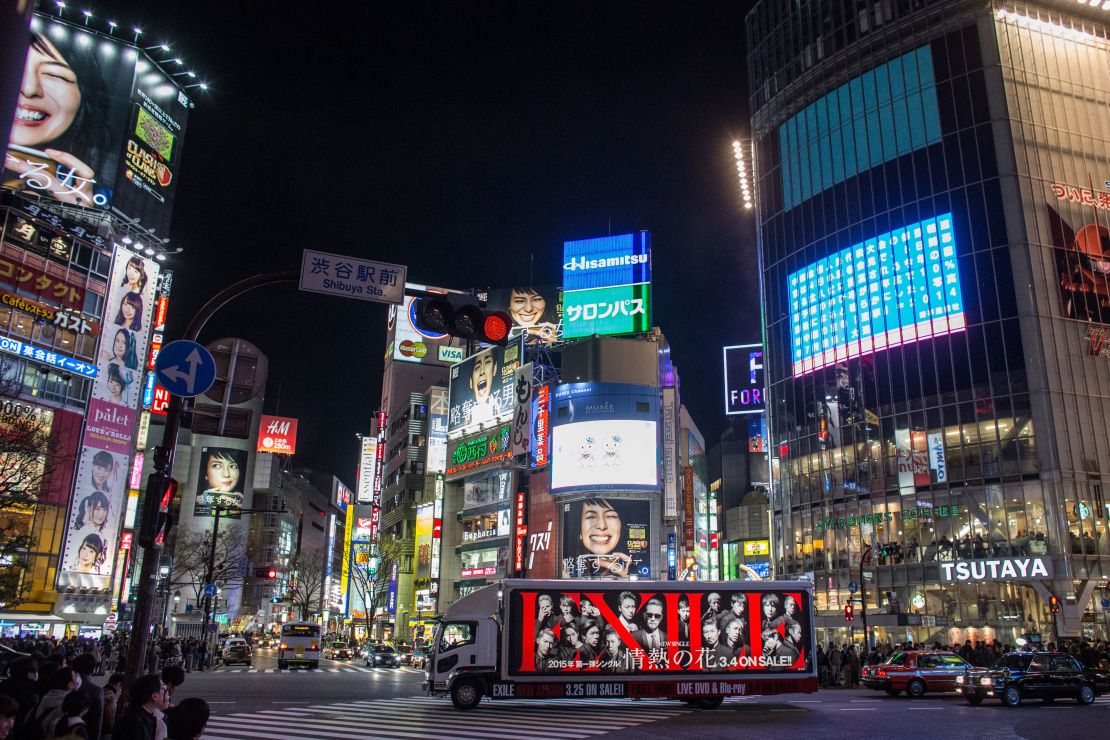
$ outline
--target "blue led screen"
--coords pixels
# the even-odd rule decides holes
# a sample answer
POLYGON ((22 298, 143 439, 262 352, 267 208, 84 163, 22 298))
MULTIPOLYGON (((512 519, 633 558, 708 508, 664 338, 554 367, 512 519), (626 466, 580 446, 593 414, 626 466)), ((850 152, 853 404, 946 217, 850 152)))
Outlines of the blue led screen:
POLYGON ((778 129, 784 206, 787 210, 833 186, 878 165, 940 141, 941 131, 931 52, 929 46, 923 46, 864 73, 822 97, 783 123, 778 129))
POLYGON ((646 231, 636 233, 564 242, 563 290, 569 291, 647 283, 651 283, 650 244, 650 233, 646 231))
POLYGON ((838 251, 789 275, 789 287, 793 374, 797 376, 855 357, 896 346, 965 329, 966 324, 951 213, 947 213, 901 227, 838 251))

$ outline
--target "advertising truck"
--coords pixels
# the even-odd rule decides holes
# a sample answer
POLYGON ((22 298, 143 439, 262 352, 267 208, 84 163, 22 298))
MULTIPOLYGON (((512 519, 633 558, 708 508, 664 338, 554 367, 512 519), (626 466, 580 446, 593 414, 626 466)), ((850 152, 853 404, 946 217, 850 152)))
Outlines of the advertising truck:
POLYGON ((719 706, 725 697, 758 694, 813 692, 817 691, 812 586, 808 581, 692 582, 672 581, 522 580, 509 579, 468 594, 447 609, 436 629, 423 687, 428 695, 449 696, 458 709, 473 709, 486 697, 495 699, 671 698, 708 710, 719 706))

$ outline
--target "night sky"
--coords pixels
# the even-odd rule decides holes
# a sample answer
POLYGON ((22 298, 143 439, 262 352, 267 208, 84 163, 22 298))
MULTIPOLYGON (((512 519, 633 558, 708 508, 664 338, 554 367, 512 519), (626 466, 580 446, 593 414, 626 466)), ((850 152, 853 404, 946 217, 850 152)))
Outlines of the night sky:
MULTIPOLYGON (((274 4, 163 0, 148 4, 92 2, 93 26, 110 16, 123 27, 141 25, 143 47, 166 41, 212 88, 198 95, 188 125, 170 243, 186 251, 171 261, 176 273, 168 339, 176 337, 206 298, 238 279, 259 272, 297 268, 304 247, 406 264, 411 282, 462 288, 560 282, 563 241, 649 229, 654 243, 654 322, 668 336, 682 381, 682 398, 711 446, 723 429, 721 346, 759 340, 759 319, 754 217, 741 208, 730 142, 748 129, 743 17, 750 3, 513 3, 511 8, 471 3, 376 11, 363 4, 306 4, 286 12, 274 4)), ((301 419, 297 465, 326 470, 353 484, 357 453, 354 432, 367 431, 380 399, 387 308, 379 304, 301 293, 290 286, 261 289, 238 300, 209 323, 200 341, 238 335, 255 343, 271 360, 265 411, 301 419)))

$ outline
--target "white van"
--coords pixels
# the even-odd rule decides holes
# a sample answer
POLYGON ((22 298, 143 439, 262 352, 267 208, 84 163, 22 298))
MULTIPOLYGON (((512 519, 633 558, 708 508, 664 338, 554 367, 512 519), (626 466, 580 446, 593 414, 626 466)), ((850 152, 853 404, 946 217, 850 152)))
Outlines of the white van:
POLYGON ((285 669, 292 665, 300 665, 315 669, 319 667, 321 641, 320 636, 320 626, 310 622, 290 622, 282 625, 278 656, 278 669, 285 669))

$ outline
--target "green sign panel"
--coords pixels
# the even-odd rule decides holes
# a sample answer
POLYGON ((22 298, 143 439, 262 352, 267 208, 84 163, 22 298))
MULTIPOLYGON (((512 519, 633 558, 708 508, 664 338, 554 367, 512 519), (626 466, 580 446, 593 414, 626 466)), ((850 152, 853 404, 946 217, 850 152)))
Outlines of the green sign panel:
POLYGON ((929 521, 940 518, 957 517, 961 515, 958 505, 940 506, 936 507, 922 506, 903 509, 899 512, 881 512, 863 515, 821 519, 815 522, 815 530, 819 532, 834 529, 852 528, 867 524, 875 526, 897 526, 902 523, 907 523, 920 520, 929 521))
POLYGON ((448 460, 446 474, 449 479, 509 460, 512 456, 511 433, 511 423, 504 423, 485 431, 478 432, 448 443, 447 456, 448 460))
POLYGON ((596 335, 610 335, 648 332, 651 328, 651 282, 626 285, 568 291, 563 292, 563 338, 568 339, 596 335))

